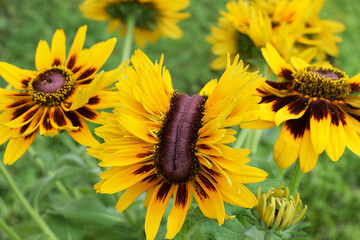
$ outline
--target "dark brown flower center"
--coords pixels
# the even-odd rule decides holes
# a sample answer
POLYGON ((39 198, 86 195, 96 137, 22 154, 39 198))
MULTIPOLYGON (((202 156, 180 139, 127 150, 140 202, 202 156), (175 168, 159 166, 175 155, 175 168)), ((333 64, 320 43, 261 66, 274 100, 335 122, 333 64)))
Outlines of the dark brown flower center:
POLYGON ((189 96, 185 94, 173 95, 170 109, 167 115, 162 128, 158 135, 160 140, 157 150, 156 164, 158 173, 168 181, 174 183, 184 183, 190 180, 195 176, 199 169, 199 161, 195 154, 196 152, 195 147, 198 137, 198 131, 202 125, 202 119, 204 112, 205 97, 198 95, 189 96))
POLYGON ((62 67, 56 66, 41 72, 32 79, 29 83, 28 90, 31 96, 33 101, 37 104, 48 106, 57 106, 66 99, 72 93, 74 89, 75 83, 72 72, 66 68, 62 67))
POLYGON ((135 17, 135 26, 139 27, 139 28, 151 31, 157 28, 156 22, 158 17, 157 14, 158 14, 155 5, 151 1, 147 2, 141 2, 137 0, 132 0, 128 1, 121 1, 110 3, 106 8, 107 13, 114 19, 120 19, 122 23, 126 23, 128 15, 135 17))
POLYGON ((293 73, 293 89, 302 94, 307 95, 311 97, 315 97, 322 98, 332 101, 337 100, 343 100, 349 95, 351 90, 349 82, 348 77, 345 73, 331 67, 311 66, 300 70, 293 73))

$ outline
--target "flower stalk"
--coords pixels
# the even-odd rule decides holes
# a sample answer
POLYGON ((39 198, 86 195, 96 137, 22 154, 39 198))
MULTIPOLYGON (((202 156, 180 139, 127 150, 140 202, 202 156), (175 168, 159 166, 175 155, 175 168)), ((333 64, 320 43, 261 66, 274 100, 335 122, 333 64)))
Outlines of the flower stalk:
POLYGON ((14 230, 7 225, 5 221, 3 221, 0 217, 0 228, 2 228, 12 239, 17 240, 21 240, 21 239, 14 230))
POLYGON ((6 169, 6 168, 1 162, 0 166, 0 170, 3 175, 16 196, 19 200, 26 210, 38 225, 42 230, 48 237, 48 239, 55 240, 59 239, 55 236, 55 235, 50 228, 39 214, 29 203, 19 189, 14 181, 11 176, 6 169))
POLYGON ((297 160, 292 173, 289 185, 290 191, 290 195, 294 196, 296 193, 300 183, 301 175, 302 177, 302 172, 300 168, 300 162, 301 161, 297 160))
POLYGON ((121 62, 123 62, 129 59, 131 55, 133 42, 134 38, 134 31, 136 19, 136 16, 133 14, 129 14, 128 16, 127 14, 127 18, 126 25, 127 23, 126 33, 125 37, 122 51, 122 55, 121 62))

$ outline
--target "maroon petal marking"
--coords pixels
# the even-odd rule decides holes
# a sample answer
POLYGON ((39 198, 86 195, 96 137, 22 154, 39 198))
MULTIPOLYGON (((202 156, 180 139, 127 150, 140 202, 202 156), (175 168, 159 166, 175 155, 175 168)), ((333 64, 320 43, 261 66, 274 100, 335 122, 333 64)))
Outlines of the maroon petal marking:
POLYGON ((346 124, 345 115, 336 105, 329 103, 331 104, 328 104, 331 116, 331 124, 338 126, 339 126, 340 121, 344 127, 346 124))
POLYGON ((85 107, 82 107, 76 110, 79 114, 88 119, 94 120, 95 119, 98 117, 98 113, 95 111, 91 109, 84 106, 85 107))
POLYGON ((72 69, 75 65, 77 58, 77 56, 75 55, 71 55, 69 58, 68 63, 67 61, 66 67, 71 70, 72 70, 72 69))
POLYGON ((356 83, 350 83, 351 92, 349 93, 356 93, 360 91, 360 84, 356 83))
POLYGON ((28 89, 28 85, 31 79, 32 78, 29 78, 21 80, 22 88, 26 89, 27 87, 28 89))
POLYGON ((20 106, 29 102, 29 100, 27 99, 21 99, 13 103, 8 105, 6 108, 16 108, 20 106))
POLYGON ((43 127, 46 131, 48 131, 52 129, 53 129, 53 125, 52 127, 49 117, 50 117, 50 113, 48 110, 45 114, 41 123, 43 127))
POLYGON ((319 121, 327 117, 329 113, 329 104, 324 100, 317 100, 311 102, 309 107, 310 111, 310 117, 312 117, 316 120, 319 121))
POLYGON ((58 58, 55 58, 52 63, 51 66, 61 66, 62 65, 62 61, 58 58))
POLYGON ((209 198, 209 196, 206 192, 196 180, 193 183, 194 188, 196 192, 200 199, 201 200, 203 200, 209 198))
POLYGON ((99 96, 95 96, 91 98, 90 98, 87 104, 90 105, 95 105, 99 103, 100 103, 101 100, 99 96))
POLYGON ((19 117, 25 113, 33 107, 33 105, 25 105, 23 106, 18 108, 13 112, 13 116, 12 116, 11 120, 13 120, 19 117))
POLYGON ((82 125, 79 119, 79 115, 78 117, 74 112, 70 111, 64 111, 64 112, 66 116, 71 122, 74 127, 77 127, 81 128, 82 126, 82 125))
POLYGON ((55 108, 53 112, 53 116, 51 116, 53 120, 59 127, 66 126, 66 121, 63 111, 62 112, 61 108, 55 108))
POLYGON ((301 97, 291 102, 287 105, 288 107, 288 111, 292 114, 297 115, 301 112, 307 107, 309 101, 310 100, 304 97, 301 97))
POLYGON ((77 81, 84 79, 85 79, 90 76, 97 71, 97 69, 93 67, 86 69, 77 79, 77 81))
POLYGON ((291 95, 293 96, 288 96, 280 98, 279 98, 276 100, 274 102, 272 106, 272 111, 276 112, 285 106, 298 99, 300 97, 297 95, 291 95))
POLYGON ((169 193, 170 189, 171 189, 172 185, 173 184, 165 182, 163 183, 162 183, 160 188, 156 196, 156 201, 164 201, 169 193))
POLYGON ((272 102, 280 98, 281 97, 279 97, 275 95, 271 95, 263 97, 262 98, 262 99, 260 103, 260 104, 263 103, 267 103, 272 102))
POLYGON ((291 89, 292 86, 291 83, 287 82, 275 82, 266 80, 265 82, 270 86, 278 90, 284 90, 291 89))
POLYGON ((186 184, 180 184, 178 187, 176 194, 175 204, 176 206, 185 207, 188 200, 188 197, 189 193, 186 184))
POLYGON ((198 177, 200 180, 205 186, 209 191, 213 191, 216 192, 217 190, 216 188, 210 180, 202 174, 199 174, 198 177))
POLYGON ((294 77, 292 76, 293 72, 289 69, 285 68, 282 68, 281 71, 278 76, 281 77, 291 83, 293 81, 294 77))
POLYGON ((284 127, 293 135, 295 139, 303 137, 305 130, 309 130, 310 128, 310 120, 309 107, 301 118, 297 119, 288 120, 285 122, 283 127, 284 127))

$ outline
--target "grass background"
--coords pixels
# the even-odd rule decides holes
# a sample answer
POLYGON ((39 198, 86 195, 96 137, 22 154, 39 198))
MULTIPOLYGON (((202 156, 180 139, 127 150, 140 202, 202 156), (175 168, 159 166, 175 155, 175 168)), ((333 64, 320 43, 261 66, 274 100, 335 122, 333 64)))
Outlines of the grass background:
MULTIPOLYGON (((79 239, 114 239, 144 239, 143 228, 145 212, 140 200, 131 207, 127 216, 116 213, 114 208, 116 200, 115 196, 95 194, 91 186, 97 182, 100 169, 96 167, 97 161, 86 154, 86 149, 76 144, 64 134, 52 138, 38 137, 29 151, 17 162, 8 168, 30 202, 41 211, 59 236, 65 236, 69 232, 79 239), (112 226, 111 231, 106 226, 112 226)), ((0 61, 4 61, 25 69, 34 69, 34 56, 37 44, 41 38, 50 42, 55 29, 63 28, 67 36, 68 50, 78 27, 88 24, 88 29, 85 47, 89 47, 95 43, 116 36, 106 32, 107 23, 94 21, 84 18, 77 8, 81 0, 50 0, 46 1, 36 0, 0 0, 0 61)), ((333 163, 323 154, 314 170, 303 176, 299 191, 308 208, 306 220, 312 224, 306 229, 309 239, 359 239, 360 235, 360 178, 359 174, 360 158, 347 150, 339 162, 333 163)), ((193 0, 187 11, 193 16, 179 24, 185 33, 181 40, 161 39, 155 44, 146 46, 143 50, 153 61, 159 58, 161 54, 165 53, 165 64, 171 73, 174 87, 189 94, 197 93, 208 80, 220 77, 222 72, 210 70, 209 65, 214 58, 210 50, 211 46, 205 41, 205 36, 210 34, 210 27, 216 24, 219 9, 225 9, 226 0, 193 0)), ((342 21, 346 26, 346 30, 341 34, 343 41, 340 45, 340 56, 335 59, 336 66, 348 73, 350 77, 359 72, 360 47, 360 19, 360 6, 351 0, 328 0, 320 14, 325 18, 342 21)), ((36 237, 36 227, 15 197, 2 176, 0 176, 0 217, 24 237, 32 235, 34 239, 44 239, 40 236, 36 237)), ((284 173, 285 178, 289 176, 291 169, 286 172, 279 172, 272 159, 272 149, 279 129, 270 129, 263 132, 259 147, 251 156, 253 165, 257 165, 269 172, 270 176, 276 176, 284 173)), ((110 70, 120 63, 122 40, 120 37, 113 54, 103 69, 110 70)), ((8 235, 0 230, 0 239, 9 239, 8 235)), ((159 232, 159 237, 164 236, 165 229, 163 225, 159 232)), ((2 158, 6 143, 0 147, 0 156, 2 158)), ((1 80, 0 86, 4 88, 5 82, 1 80)))

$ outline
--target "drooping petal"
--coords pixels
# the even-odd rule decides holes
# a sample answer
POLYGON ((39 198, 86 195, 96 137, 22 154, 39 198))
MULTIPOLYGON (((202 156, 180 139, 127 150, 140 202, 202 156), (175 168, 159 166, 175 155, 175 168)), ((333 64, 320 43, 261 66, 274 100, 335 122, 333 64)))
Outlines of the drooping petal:
POLYGON ((325 100, 319 100, 310 103, 310 131, 311 141, 314 148, 314 151, 318 154, 322 153, 330 140, 329 138, 330 130, 331 114, 330 116, 328 104, 325 100))
POLYGON ((155 190, 153 194, 149 203, 148 208, 146 215, 145 222, 145 231, 147 239, 148 240, 153 240, 155 237, 157 233, 163 215, 174 190, 174 186, 171 184, 165 183, 161 183, 155 190))
POLYGON ((175 199, 173 207, 168 217, 167 222, 167 232, 166 237, 167 239, 171 239, 175 237, 175 236, 180 230, 183 224, 186 217, 187 212, 190 206, 190 199, 191 197, 189 188, 185 184, 181 184, 176 188, 174 190, 174 199, 175 199))
POLYGON ((318 154, 314 150, 313 146, 311 142, 310 134, 309 130, 305 130, 302 140, 300 148, 299 157, 300 163, 300 167, 303 173, 306 173, 312 170, 316 164, 318 160, 318 154))

